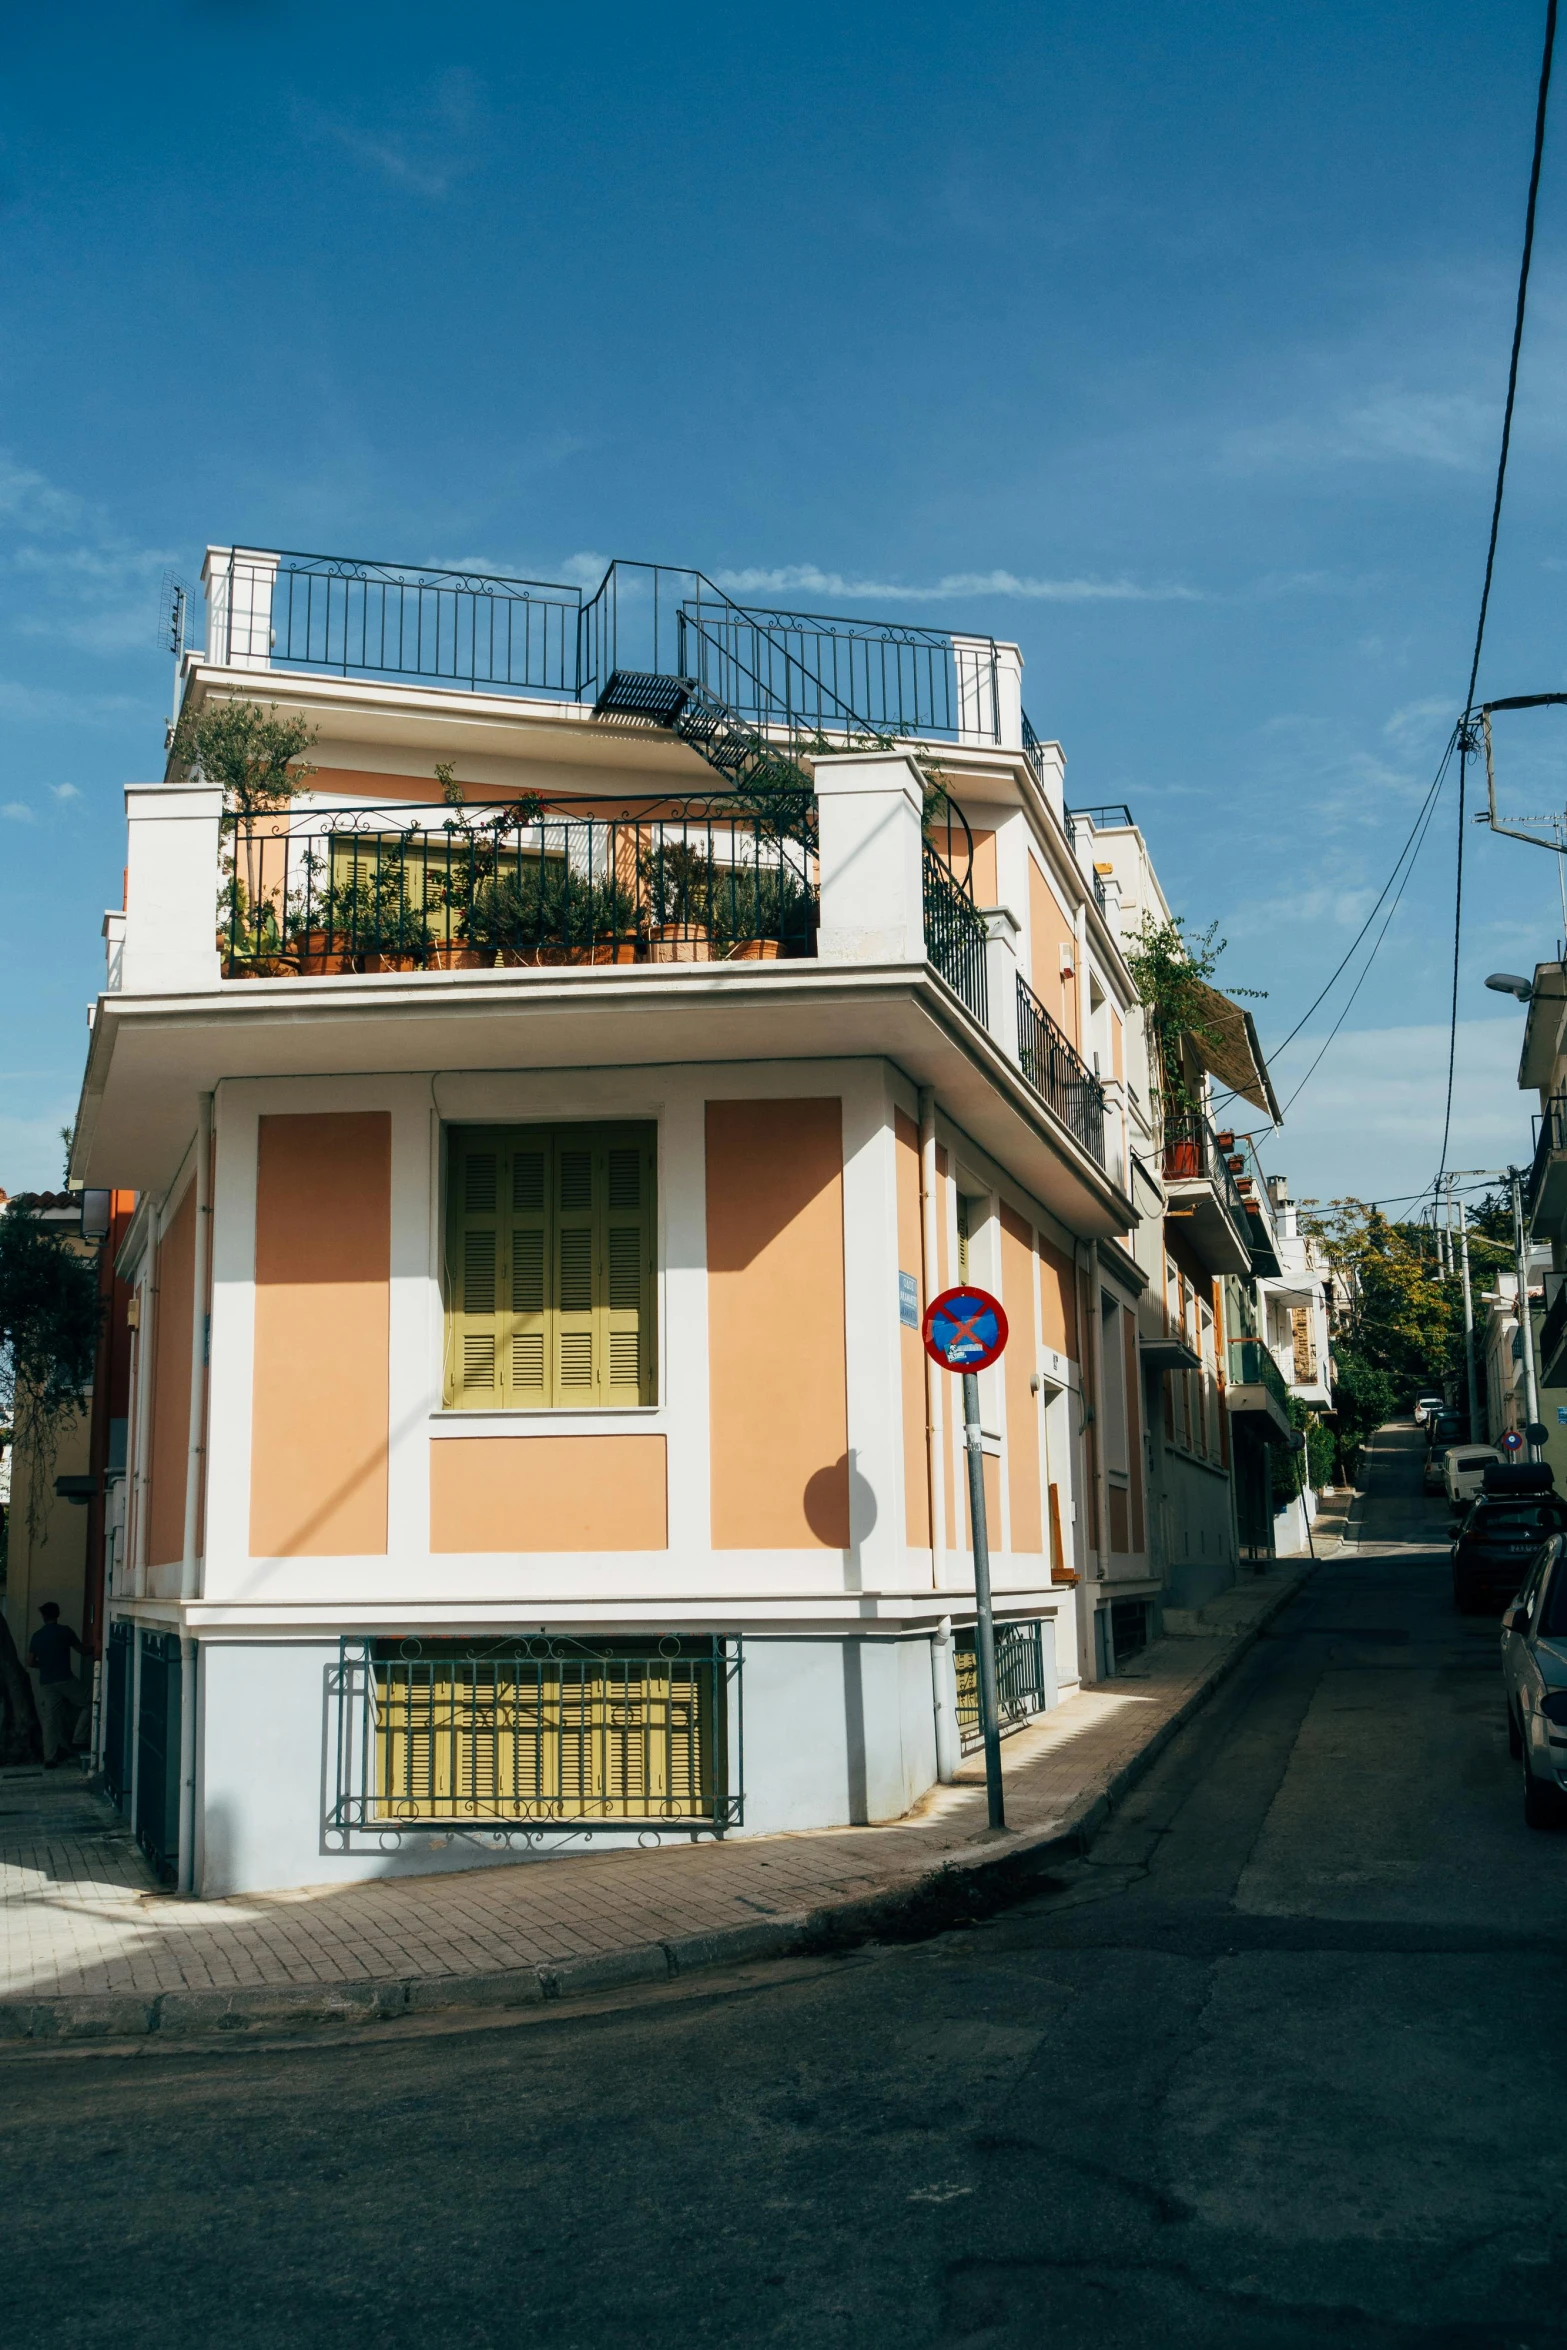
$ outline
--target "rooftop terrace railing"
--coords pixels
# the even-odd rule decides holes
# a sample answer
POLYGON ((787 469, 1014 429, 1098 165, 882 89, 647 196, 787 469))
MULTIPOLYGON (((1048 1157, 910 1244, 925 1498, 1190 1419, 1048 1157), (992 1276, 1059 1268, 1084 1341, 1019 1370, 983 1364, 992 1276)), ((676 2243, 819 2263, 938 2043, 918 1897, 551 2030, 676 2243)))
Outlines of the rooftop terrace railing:
POLYGON ((234 549, 213 557, 209 567, 206 658, 224 664, 415 680, 596 703, 618 671, 691 679, 739 714, 789 730, 946 740, 1000 741, 1002 724, 996 642, 906 622, 883 622, 744 605, 694 568, 615 559, 591 595, 577 586, 461 570, 289 551, 234 549))
POLYGON ((725 812, 708 799, 684 802, 664 798, 587 811, 514 802, 441 814, 429 808, 323 808, 227 821, 220 946, 225 975, 232 978, 601 963, 762 961, 813 956, 818 915, 815 855, 800 842, 780 838, 755 811, 725 812))

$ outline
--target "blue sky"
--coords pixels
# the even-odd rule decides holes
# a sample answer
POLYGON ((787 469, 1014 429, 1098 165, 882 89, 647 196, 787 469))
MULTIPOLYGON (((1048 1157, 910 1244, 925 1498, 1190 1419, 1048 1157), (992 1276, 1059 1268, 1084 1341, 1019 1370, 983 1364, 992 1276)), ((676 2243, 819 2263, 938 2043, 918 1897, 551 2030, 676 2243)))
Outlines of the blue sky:
MULTIPOLYGON (((1035 0, 1033 6, 560 9, 149 3, 8 20, 0 134, 0 1185, 54 1180, 123 855, 119 785, 157 774, 170 674, 154 643, 156 585, 166 564, 194 579, 209 538, 576 578, 600 555, 654 555, 821 607, 909 613, 1022 641, 1031 718, 1067 747, 1070 800, 1131 802, 1176 907, 1229 937, 1221 977, 1265 990, 1264 1043, 1292 1028, 1366 915, 1428 783, 1466 682, 1505 378, 1543 10, 1531 0, 1314 5, 1035 0)), ((1305 1193, 1413 1191, 1433 1169, 1445 1054, 1454 816, 1448 795, 1378 961, 1337 1043, 1267 1155, 1305 1193)), ((1560 688, 1567 595, 1567 152, 1549 144, 1518 417, 1482 692, 1560 688)), ((1526 1154, 1527 1109, 1512 1088, 1519 1020, 1478 982, 1551 950, 1561 927, 1554 858, 1472 831, 1455 1164, 1526 1154)), ((1567 798, 1567 713, 1512 723, 1505 796, 1530 811, 1567 798)), ((1335 996, 1276 1071, 1286 1097, 1343 999, 1335 996)))

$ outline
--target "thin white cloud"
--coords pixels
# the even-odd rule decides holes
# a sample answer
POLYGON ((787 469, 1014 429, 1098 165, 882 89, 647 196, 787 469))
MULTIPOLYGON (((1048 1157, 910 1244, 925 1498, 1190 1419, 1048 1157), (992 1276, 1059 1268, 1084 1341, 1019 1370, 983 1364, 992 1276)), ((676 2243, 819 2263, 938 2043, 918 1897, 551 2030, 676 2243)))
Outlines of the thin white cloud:
POLYGON ((47 787, 58 801, 64 803, 79 800, 82 796, 78 787, 68 781, 47 787))
POLYGON ((1201 591, 1179 583, 1147 584, 1128 579, 1040 578, 1001 570, 950 573, 928 584, 894 582, 849 576, 810 564, 714 571, 714 584, 734 595, 805 593, 854 600, 912 603, 990 597, 1066 603, 1115 602, 1194 602, 1210 600, 1201 591))
MULTIPOLYGON (((1434 1176, 1441 1149, 1449 1034, 1445 1023, 1341 1031, 1281 1132, 1267 1143, 1264 1155, 1270 1170, 1286 1172, 1296 1196, 1330 1197, 1351 1191, 1364 1198, 1387 1199, 1416 1192, 1434 1176)), ((1449 1163, 1458 1168, 1494 1168, 1527 1158, 1530 1147, 1529 1102, 1516 1085, 1524 1016, 1459 1022, 1449 1163)), ((1326 1031, 1297 1039, 1272 1073, 1283 1101, 1317 1056, 1326 1031)))
POLYGON ((0 817, 10 820, 31 824, 37 821, 35 813, 26 803, 18 801, 10 801, 0 805, 0 817))
POLYGON ((477 84, 465 69, 455 69, 442 76, 419 119, 398 129, 341 120, 303 103, 294 110, 303 128, 315 137, 335 143, 355 160, 405 191, 433 200, 443 199, 455 181, 472 168, 474 139, 482 117, 477 84))
POLYGON ((1397 464, 1466 472, 1494 464, 1499 417, 1496 401, 1463 392, 1414 390, 1383 386, 1365 394, 1336 401, 1319 413, 1299 413, 1240 428, 1227 436, 1220 458, 1228 470, 1247 472, 1309 470, 1323 467, 1397 464))

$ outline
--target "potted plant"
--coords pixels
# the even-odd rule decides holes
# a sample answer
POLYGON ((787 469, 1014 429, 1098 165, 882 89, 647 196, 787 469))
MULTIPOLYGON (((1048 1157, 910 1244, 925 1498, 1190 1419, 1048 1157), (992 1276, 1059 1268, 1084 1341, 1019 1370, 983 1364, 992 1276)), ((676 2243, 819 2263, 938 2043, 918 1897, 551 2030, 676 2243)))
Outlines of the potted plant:
POLYGON ((716 874, 712 858, 681 839, 668 840, 660 836, 639 857, 639 873, 648 928, 650 960, 657 963, 707 961, 711 959, 716 874))

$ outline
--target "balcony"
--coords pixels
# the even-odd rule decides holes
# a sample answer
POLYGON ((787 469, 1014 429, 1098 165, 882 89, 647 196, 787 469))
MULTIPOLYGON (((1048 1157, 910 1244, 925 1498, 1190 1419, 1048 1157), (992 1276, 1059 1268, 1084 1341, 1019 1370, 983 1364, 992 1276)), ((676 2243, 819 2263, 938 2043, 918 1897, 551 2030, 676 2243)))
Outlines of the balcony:
POLYGON ((1526 1205, 1531 1230, 1541 1239, 1560 1239, 1567 1236, 1567 1096, 1557 1095, 1544 1104, 1535 1153, 1527 1185, 1526 1205))
POLYGON ((665 798, 631 803, 609 818, 533 803, 468 804, 439 818, 429 808, 326 808, 224 821, 220 956, 228 979, 636 963, 762 962, 813 956, 820 913, 814 848, 758 813, 717 812, 712 802, 678 803, 665 798))
POLYGON ((1228 1350, 1228 1382, 1225 1405, 1233 1417, 1249 1419, 1264 1442, 1287 1441, 1294 1432, 1289 1412, 1289 1389, 1268 1347, 1258 1338, 1231 1341, 1228 1350))
POLYGON ((1249 1275, 1252 1270, 1251 1230, 1245 1201, 1208 1119, 1195 1111, 1166 1121, 1163 1161, 1168 1220, 1185 1233, 1206 1269, 1215 1274, 1249 1275))

